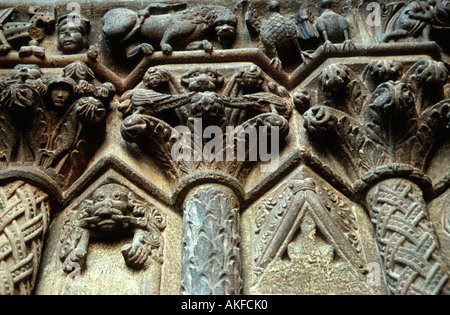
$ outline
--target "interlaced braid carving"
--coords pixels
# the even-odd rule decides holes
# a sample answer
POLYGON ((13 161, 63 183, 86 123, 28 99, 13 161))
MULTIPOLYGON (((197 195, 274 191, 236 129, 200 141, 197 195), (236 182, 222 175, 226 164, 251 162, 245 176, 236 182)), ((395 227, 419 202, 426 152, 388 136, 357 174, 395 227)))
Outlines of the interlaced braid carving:
POLYGON ((441 294, 446 288, 449 278, 445 269, 445 263, 439 252, 439 244, 432 225, 427 215, 426 205, 420 190, 416 185, 405 179, 392 179, 379 184, 369 192, 367 201, 371 214, 372 219, 376 225, 376 237, 381 257, 385 266, 387 281, 392 294, 419 294, 430 295, 441 294))
POLYGON ((49 216, 50 210, 49 197, 39 189, 22 181, 18 181, 13 183, 0 187, 0 295, 28 295, 32 293, 40 262, 43 239, 50 220, 49 216))

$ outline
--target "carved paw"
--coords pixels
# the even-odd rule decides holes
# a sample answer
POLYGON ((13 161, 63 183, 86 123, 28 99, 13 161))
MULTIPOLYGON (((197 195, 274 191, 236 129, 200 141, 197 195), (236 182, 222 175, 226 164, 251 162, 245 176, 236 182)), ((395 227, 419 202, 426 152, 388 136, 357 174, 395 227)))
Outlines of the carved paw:
POLYGON ((305 65, 309 63, 310 62, 308 61, 313 59, 313 56, 310 54, 306 52, 302 52, 301 54, 302 60, 305 65))
POLYGON ((326 41, 323 46, 324 51, 327 52, 331 52, 336 51, 338 50, 336 46, 330 41, 326 41))
POLYGON ((87 53, 87 56, 90 60, 95 61, 98 59, 99 53, 98 49, 95 47, 90 47, 87 53))
POLYGON ((144 44, 139 45, 130 51, 127 55, 128 58, 132 58, 137 56, 139 55, 146 56, 150 56, 154 53, 154 49, 152 45, 146 43, 142 43, 144 44))
POLYGON ((71 252, 64 262, 63 267, 64 272, 69 273, 73 272, 74 268, 75 269, 83 270, 86 264, 87 256, 87 251, 83 249, 77 248, 71 252))
POLYGON ((22 46, 19 51, 19 57, 23 58, 25 57, 34 56, 41 59, 45 58, 45 49, 41 47, 37 46, 22 46))
POLYGON ((271 66, 280 71, 282 70, 282 63, 280 59, 278 58, 273 58, 270 63, 271 66))
POLYGON ((161 47, 162 51, 164 55, 168 55, 168 56, 173 54, 173 47, 169 44, 162 44, 161 47))
POLYGON ((149 256, 149 252, 148 251, 143 244, 137 242, 132 244, 128 244, 122 247, 122 254, 128 267, 136 269, 141 269, 144 267, 147 260, 149 256))
POLYGON ((343 51, 348 52, 355 51, 356 49, 356 47, 353 41, 354 40, 346 40, 345 42, 344 40, 343 47, 343 51))
POLYGON ((213 50, 213 46, 209 41, 205 40, 202 44, 203 48, 206 53, 212 54, 213 50))

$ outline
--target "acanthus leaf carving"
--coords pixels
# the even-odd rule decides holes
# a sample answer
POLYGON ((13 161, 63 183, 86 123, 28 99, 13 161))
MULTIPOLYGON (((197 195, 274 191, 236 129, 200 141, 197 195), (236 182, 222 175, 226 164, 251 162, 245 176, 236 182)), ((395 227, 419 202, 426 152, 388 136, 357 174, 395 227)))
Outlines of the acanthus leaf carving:
MULTIPOLYGON (((183 94, 181 87, 167 70, 156 68, 150 68, 142 83, 137 89, 127 92, 122 99, 120 109, 125 116, 120 133, 127 142, 136 143, 144 151, 155 149, 152 154, 163 167, 172 180, 177 181, 197 170, 218 170, 237 175, 243 168, 239 165, 247 161, 249 146, 245 146, 245 161, 225 160, 225 156, 209 159, 204 158, 203 149, 207 144, 203 138, 203 133, 206 128, 213 126, 219 128, 223 136, 221 151, 225 154, 230 137, 234 147, 240 142, 240 131, 247 132, 248 128, 267 127, 269 135, 271 128, 278 128, 280 140, 286 137, 289 131, 287 120, 292 112, 287 90, 267 80, 258 66, 251 66, 238 71, 229 82, 221 95, 215 91, 224 83, 223 75, 218 71, 209 67, 195 67, 181 77, 181 83, 185 85, 189 92, 183 94), (231 132, 229 127, 237 128, 238 132, 231 132), (175 112, 169 120, 167 112, 175 112), (174 151, 182 155, 174 159, 174 151), (158 77, 152 86, 150 79, 158 77)), ((236 148, 229 148, 236 152, 236 148)))
POLYGON ((3 87, 0 98, 0 107, 2 119, 2 127, 6 132, 9 141, 3 140, 2 153, 4 166, 15 163, 33 163, 36 167, 66 176, 64 185, 70 185, 76 178, 76 173, 71 163, 73 154, 87 154, 81 151, 86 138, 104 121, 109 104, 115 92, 115 88, 110 83, 105 83, 99 87, 94 86, 94 73, 83 62, 76 62, 67 66, 63 71, 63 77, 53 77, 45 76, 37 65, 17 65, 8 78, 2 83, 3 87))
MULTIPOLYGON (((362 190, 369 189, 368 197, 374 190, 389 189, 383 181, 389 178, 398 178, 394 188, 408 193, 418 180, 427 185, 427 178, 423 173, 426 169, 436 143, 445 132, 449 122, 449 111, 448 100, 439 101, 440 89, 448 81, 448 71, 442 61, 422 60, 410 67, 403 77, 399 77, 399 69, 393 62, 388 70, 384 62, 372 63, 368 65, 359 84, 367 86, 365 98, 360 111, 337 104, 350 94, 346 93, 336 102, 327 102, 329 96, 349 85, 348 70, 343 77, 341 71, 326 71, 325 81, 319 81, 325 95, 325 102, 321 105, 316 105, 304 114, 305 122, 304 127, 317 139, 326 136, 332 136, 336 141, 336 146, 330 147, 330 151, 346 156, 344 160, 353 170, 352 179, 356 181, 353 186, 356 194, 368 193, 362 190), (388 80, 397 77, 397 81, 380 81, 381 76, 388 80), (339 89, 332 89, 337 85, 339 89), (375 75, 374 80, 370 77, 375 75)), ((427 256, 420 268, 422 274, 428 274, 425 281, 415 283, 416 274, 400 275, 397 271, 404 264, 412 266, 415 258, 408 254, 397 256, 399 252, 408 251, 408 245, 398 245, 401 249, 385 246, 383 238, 377 237, 377 243, 384 265, 390 291, 395 294, 439 294, 446 290, 448 275, 443 268, 444 260, 436 258, 436 263, 428 261, 431 256, 427 256)), ((377 231, 385 230, 389 215, 380 219, 371 209, 394 209, 399 196, 394 191, 390 196, 383 194, 383 198, 366 197, 366 203, 377 231)), ((421 217, 424 221, 424 225, 431 228, 427 235, 435 235, 427 216, 427 209, 423 195, 413 194, 418 198, 413 202, 408 199, 401 203, 401 209, 421 209, 421 217)), ((441 257, 437 241, 430 237, 431 246, 436 257, 441 257)), ((412 243, 422 242, 424 237, 421 233, 408 236, 412 243)), ((392 229, 402 235, 409 231, 406 225, 400 225, 392 229)), ((422 189, 429 194, 429 189, 424 185, 422 189)), ((353 94, 349 98, 356 97, 360 94, 353 94)), ((329 66, 333 68, 343 68, 339 66, 329 66)))
MULTIPOLYGON (((425 105, 430 101, 424 97, 423 86, 419 90, 416 85, 412 85, 410 76, 406 76, 399 81, 388 81, 380 84, 368 98, 368 89, 363 89, 364 93, 345 94, 344 99, 349 98, 344 104, 353 102, 361 104, 361 109, 346 108, 345 105, 337 105, 333 99, 331 104, 326 97, 323 105, 316 105, 304 114, 305 120, 305 126, 312 134, 323 135, 332 132, 351 163, 355 165, 356 178, 377 167, 392 163, 404 163, 409 164, 419 169, 425 168, 428 157, 423 158, 424 154, 429 153, 435 141, 427 136, 434 135, 439 137, 439 130, 444 130, 448 124, 448 105, 446 100, 433 105, 425 105)), ((431 61, 425 61, 415 65, 411 69, 421 68, 418 72, 423 75, 421 80, 428 80, 433 87, 438 88, 446 82, 448 73, 442 63, 431 61), (424 69, 423 64, 430 65, 424 69)), ((325 95, 333 95, 334 91, 341 91, 344 87, 351 85, 347 75, 342 76, 343 71, 333 71, 327 70, 321 74, 321 86, 325 91, 325 95)), ((365 86, 364 81, 360 81, 356 84, 365 86)), ((339 65, 330 67, 340 69, 339 65)))

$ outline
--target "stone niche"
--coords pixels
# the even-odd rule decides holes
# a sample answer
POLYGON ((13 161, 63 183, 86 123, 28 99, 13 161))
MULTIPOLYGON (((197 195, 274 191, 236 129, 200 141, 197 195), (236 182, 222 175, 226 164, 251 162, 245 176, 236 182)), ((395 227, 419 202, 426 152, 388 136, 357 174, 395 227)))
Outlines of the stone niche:
POLYGON ((433 295, 449 294, 450 226, 450 107, 450 57, 450 2, 446 0, 424 1, 313 0, 303 1, 236 0, 154 1, 9 1, 0 3, 0 295, 124 295, 292 295, 296 294, 433 295))

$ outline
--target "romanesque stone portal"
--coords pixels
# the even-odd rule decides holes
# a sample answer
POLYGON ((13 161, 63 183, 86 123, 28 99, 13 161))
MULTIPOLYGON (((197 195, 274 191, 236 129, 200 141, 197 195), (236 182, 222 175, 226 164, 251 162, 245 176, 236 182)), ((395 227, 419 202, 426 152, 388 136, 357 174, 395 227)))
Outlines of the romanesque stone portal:
POLYGON ((304 1, 233 0, 149 1, 146 5, 133 1, 41 0, 38 5, 12 0, 0 3, 0 295, 124 294, 160 295, 344 294, 442 295, 450 293, 450 78, 450 2, 445 0, 411 1, 326 0, 304 1))

